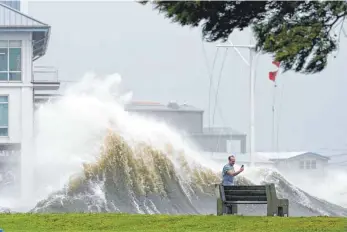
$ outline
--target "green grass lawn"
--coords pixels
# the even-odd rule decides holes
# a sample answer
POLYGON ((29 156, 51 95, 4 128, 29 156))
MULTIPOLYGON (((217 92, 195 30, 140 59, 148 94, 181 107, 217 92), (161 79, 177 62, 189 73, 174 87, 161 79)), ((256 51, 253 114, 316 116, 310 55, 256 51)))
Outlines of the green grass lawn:
POLYGON ((140 232, 141 231, 178 231, 176 232, 190 231, 213 232, 211 231, 250 232, 299 232, 297 231, 307 232, 312 231, 347 232, 347 218, 317 217, 294 217, 290 218, 270 217, 228 216, 179 216, 157 215, 139 215, 117 214, 103 214, 0 214, 0 228, 7 232, 36 232, 67 231, 71 232, 100 231, 104 232, 119 231, 125 232, 132 231, 140 232))

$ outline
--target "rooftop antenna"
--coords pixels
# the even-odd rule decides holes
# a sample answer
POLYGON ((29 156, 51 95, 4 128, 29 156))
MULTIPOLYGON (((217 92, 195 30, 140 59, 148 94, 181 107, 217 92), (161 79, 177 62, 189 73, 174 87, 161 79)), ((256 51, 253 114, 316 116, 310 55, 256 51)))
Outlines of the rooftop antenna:
POLYGON ((221 44, 217 45, 217 48, 221 47, 228 48, 230 47, 234 49, 239 56, 243 61, 249 68, 249 73, 250 85, 249 89, 250 99, 249 105, 250 103, 250 129, 249 140, 250 166, 254 166, 254 162, 253 158, 255 150, 255 116, 254 118, 255 112, 254 106, 255 96, 255 75, 254 71, 253 62, 255 54, 259 54, 260 53, 256 53, 256 46, 252 44, 252 37, 251 37, 249 45, 235 45, 230 41, 232 40, 228 40, 228 44, 221 44), (248 49, 249 51, 249 61, 240 53, 239 48, 242 49, 248 49))

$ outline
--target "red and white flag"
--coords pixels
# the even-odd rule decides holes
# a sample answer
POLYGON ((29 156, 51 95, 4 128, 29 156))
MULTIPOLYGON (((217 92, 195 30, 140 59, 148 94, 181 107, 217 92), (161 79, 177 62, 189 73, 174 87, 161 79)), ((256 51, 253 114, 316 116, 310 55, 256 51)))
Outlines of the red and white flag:
POLYGON ((278 68, 276 69, 278 70, 269 72, 269 79, 274 82, 276 81, 276 77, 279 69, 280 64, 281 63, 277 61, 273 61, 272 64, 273 64, 278 68))

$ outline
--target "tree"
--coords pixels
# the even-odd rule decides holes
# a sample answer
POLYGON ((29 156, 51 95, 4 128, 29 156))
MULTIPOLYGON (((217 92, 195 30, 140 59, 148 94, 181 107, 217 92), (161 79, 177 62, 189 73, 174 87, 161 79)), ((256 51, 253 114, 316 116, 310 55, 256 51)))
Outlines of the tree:
MULTIPOLYGON (((307 73, 316 73, 322 71, 327 65, 328 56, 338 48, 340 34, 344 20, 347 14, 347 3, 344 1, 151 1, 153 8, 163 14, 174 22, 184 26, 197 27, 202 26, 202 31, 203 39, 209 42, 222 41, 226 41, 232 32, 236 29, 243 30, 244 28, 251 27, 256 39, 256 48, 259 52, 272 54, 275 60, 280 62, 284 71, 292 70, 296 72, 307 73), (336 28, 340 28, 338 35, 332 33, 336 28)), ((142 1, 141 4, 147 4, 149 1, 142 1)))

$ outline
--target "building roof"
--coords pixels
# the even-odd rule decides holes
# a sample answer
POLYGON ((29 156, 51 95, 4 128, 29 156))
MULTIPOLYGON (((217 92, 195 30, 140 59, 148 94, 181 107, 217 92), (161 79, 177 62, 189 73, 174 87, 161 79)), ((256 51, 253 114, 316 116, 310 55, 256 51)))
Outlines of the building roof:
POLYGON ((50 26, 35 19, 3 3, 0 3, 0 32, 32 32, 33 50, 33 60, 37 59, 45 54, 47 48, 50 32, 50 26))
POLYGON ((0 3, 3 3, 13 8, 14 9, 18 10, 19 12, 21 7, 21 3, 20 1, 22 0, 4 0, 6 1, 0 0, 0 3))
POLYGON ((306 151, 295 151, 293 152, 257 152, 257 154, 262 155, 260 156, 266 157, 270 160, 274 160, 287 159, 298 156, 299 155, 306 153, 306 151))
POLYGON ((204 111, 193 106, 187 104, 183 104, 179 105, 178 103, 174 102, 169 102, 167 105, 156 102, 140 101, 133 101, 125 106, 126 111, 147 111, 151 112, 156 111, 176 111, 197 112, 202 112, 204 111))
POLYGON ((302 151, 300 152, 268 152, 270 153, 265 152, 261 152, 263 156, 270 158, 268 159, 273 161, 277 160, 292 159, 300 157, 300 156, 311 155, 317 156, 318 158, 325 159, 329 160, 330 158, 317 153, 311 152, 302 151))

